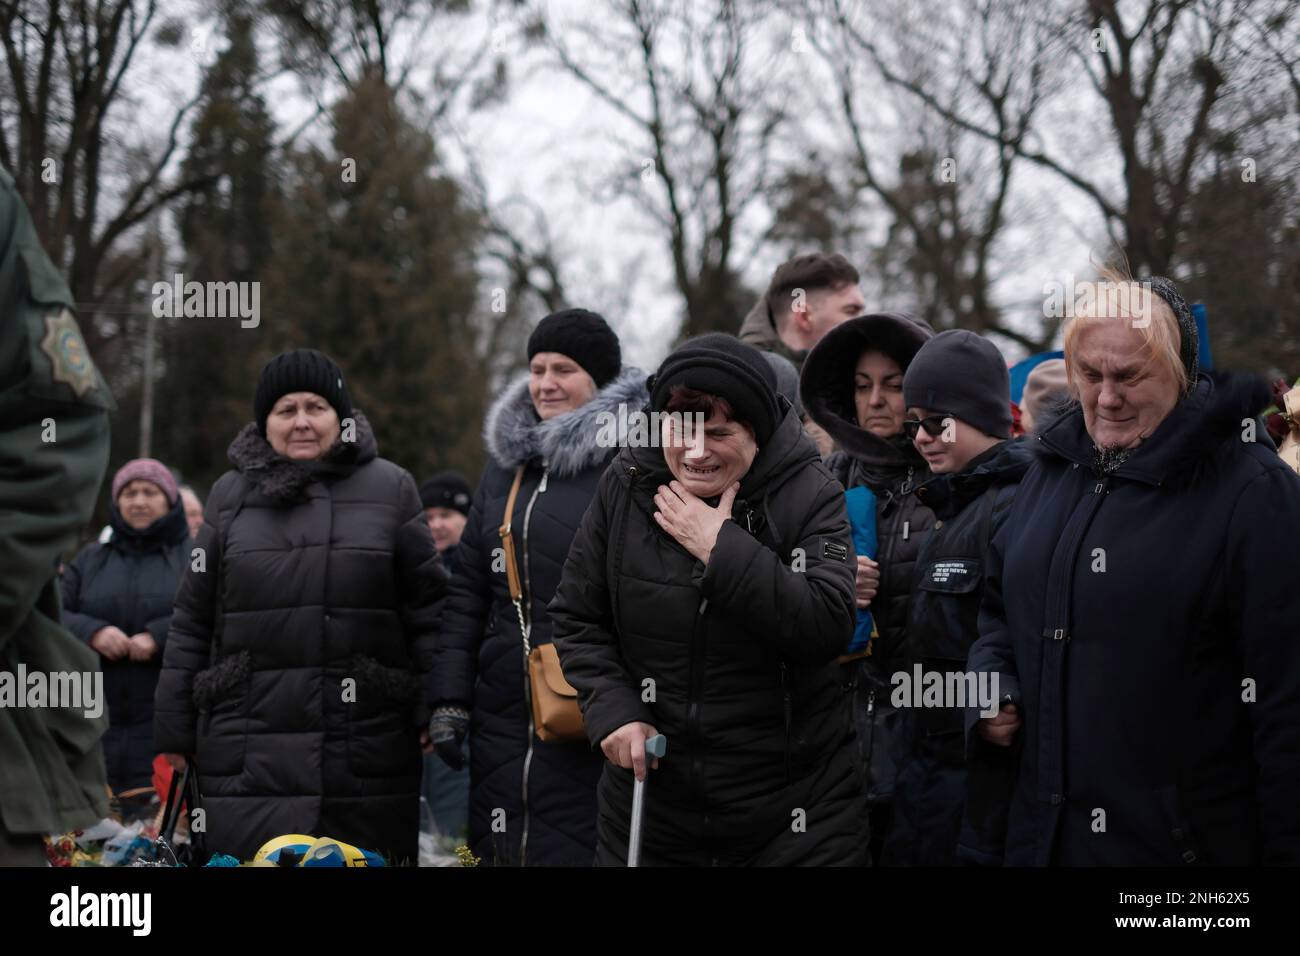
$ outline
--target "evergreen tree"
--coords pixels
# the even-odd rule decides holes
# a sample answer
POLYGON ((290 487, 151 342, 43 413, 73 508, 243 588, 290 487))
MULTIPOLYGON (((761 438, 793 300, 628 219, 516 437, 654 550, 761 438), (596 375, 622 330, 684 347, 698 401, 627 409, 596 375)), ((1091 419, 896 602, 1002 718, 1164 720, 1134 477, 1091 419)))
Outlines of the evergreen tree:
POLYGON ((157 385, 154 420, 154 454, 181 470, 186 479, 205 488, 229 467, 225 451, 240 427, 252 418, 252 398, 261 365, 274 351, 267 323, 266 276, 274 269, 269 219, 274 200, 273 123, 261 94, 253 86, 259 70, 252 20, 236 10, 227 21, 229 45, 205 75, 202 103, 184 165, 186 177, 211 177, 211 185, 190 195, 178 210, 177 223, 183 247, 181 262, 150 281, 171 282, 174 270, 182 273, 186 281, 260 283, 260 325, 244 329, 238 317, 178 317, 160 320, 160 348, 164 377, 157 385))
POLYGON ((380 454, 404 466, 419 479, 438 468, 457 467, 473 477, 483 461, 480 435, 486 388, 484 364, 478 357, 470 316, 476 305, 478 278, 475 263, 481 228, 455 181, 438 173, 434 140, 405 117, 393 92, 378 74, 369 73, 336 105, 332 117, 330 149, 308 147, 293 156, 286 206, 271 227, 276 242, 272 326, 278 347, 311 346, 330 354, 345 372, 355 407, 366 413, 378 438, 380 454))

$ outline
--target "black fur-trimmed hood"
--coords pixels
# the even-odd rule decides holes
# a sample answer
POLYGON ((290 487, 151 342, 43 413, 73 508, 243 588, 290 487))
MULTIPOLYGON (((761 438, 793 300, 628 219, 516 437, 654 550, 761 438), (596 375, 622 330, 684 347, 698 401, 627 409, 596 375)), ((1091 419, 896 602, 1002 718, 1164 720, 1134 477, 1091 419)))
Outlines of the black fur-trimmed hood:
POLYGON ((924 467, 924 461, 901 433, 890 439, 882 438, 858 426, 854 398, 854 371, 864 351, 877 350, 892 356, 905 373, 915 353, 935 334, 926 322, 902 313, 883 312, 863 316, 844 322, 828 332, 808 356, 800 376, 800 389, 803 407, 808 416, 832 437, 838 447, 853 459, 878 473, 924 467))
POLYGON ((306 488, 312 481, 331 476, 344 476, 377 457, 377 443, 368 420, 362 412, 354 409, 355 433, 353 441, 344 441, 346 431, 341 430, 339 437, 324 458, 318 461, 297 461, 278 455, 261 432, 255 422, 250 422, 243 427, 228 449, 228 459, 253 487, 274 501, 286 504, 301 500, 306 488))
MULTIPOLYGON (((1133 479, 1156 485, 1187 478, 1196 470, 1195 466, 1213 453, 1227 440, 1241 440, 1246 420, 1255 420, 1272 399, 1267 384, 1255 375, 1228 372, 1202 373, 1190 393, 1178 402, 1153 433, 1114 473, 1117 477, 1133 479)), ((1094 445, 1085 428, 1082 408, 1076 401, 1036 432, 1035 450, 1039 455, 1063 458, 1077 464, 1091 466, 1095 457, 1094 445)), ((1268 447, 1273 444, 1262 422, 1255 421, 1255 439, 1268 447)))
POLYGON ((583 406, 544 422, 538 418, 529 394, 527 372, 516 378, 493 404, 485 420, 483 435, 489 454, 500 467, 511 470, 533 459, 543 459, 557 477, 571 477, 606 461, 616 450, 599 444, 601 414, 608 413, 618 417, 620 405, 625 405, 628 414, 643 410, 649 401, 645 371, 625 365, 617 377, 602 388, 583 406))

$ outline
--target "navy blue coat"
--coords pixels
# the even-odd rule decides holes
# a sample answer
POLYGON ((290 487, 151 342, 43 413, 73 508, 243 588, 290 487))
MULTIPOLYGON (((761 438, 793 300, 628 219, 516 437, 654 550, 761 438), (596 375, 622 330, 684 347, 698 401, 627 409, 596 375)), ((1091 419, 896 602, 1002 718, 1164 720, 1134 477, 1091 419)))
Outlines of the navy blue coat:
MULTIPOLYGON (((1261 425, 1252 421, 1270 399, 1262 381, 1203 377, 1125 464, 1105 478, 1093 470, 1093 448, 1076 405, 1037 436, 1039 457, 1022 482, 1008 521, 993 542, 978 642, 969 656, 970 668, 995 670, 1022 711, 1021 758, 1007 823, 1005 862, 1012 865, 1142 865, 1300 863, 1300 593, 1294 578, 1295 547, 1300 540, 1300 479, 1279 460, 1261 425), (1259 441, 1242 440, 1253 429, 1259 441)), ((962 854, 968 860, 996 864, 1003 852, 966 832, 962 854)), ((971 732, 972 762, 996 749, 971 732)))
POLYGON ((115 792, 150 785, 152 776, 154 696, 171 618, 173 598, 188 555, 189 535, 180 498, 166 514, 140 532, 125 524, 114 502, 109 506, 113 537, 106 543, 94 542, 83 549, 65 569, 62 581, 65 624, 81 639, 88 642, 95 632, 108 625, 120 628, 127 636, 148 631, 159 648, 154 657, 144 662, 100 659, 110 727, 102 740, 109 784, 115 792))
MULTIPOLYGON (((937 519, 917 562, 912 594, 907 669, 918 663, 924 672, 950 673, 965 672, 968 652, 978 637, 978 617, 990 542, 1005 521, 1014 500, 1018 485, 1034 457, 1025 441, 1003 441, 976 458, 961 473, 937 476, 917 489, 916 495, 937 519)), ((892 826, 881 857, 884 865, 953 865, 962 821, 967 779, 963 731, 965 711, 954 707, 901 707, 903 751, 900 761, 892 826)))

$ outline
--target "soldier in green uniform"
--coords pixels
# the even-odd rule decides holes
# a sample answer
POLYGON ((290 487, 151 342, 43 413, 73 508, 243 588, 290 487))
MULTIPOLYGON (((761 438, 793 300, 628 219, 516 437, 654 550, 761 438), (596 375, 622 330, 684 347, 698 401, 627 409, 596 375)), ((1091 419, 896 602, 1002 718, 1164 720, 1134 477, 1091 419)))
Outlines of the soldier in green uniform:
MULTIPOLYGON (((29 214, 9 174, 0 169, 0 676, 13 691, 18 673, 84 673, 98 671, 97 654, 61 626, 56 571, 60 556, 75 543, 78 530, 88 521, 107 463, 109 448, 108 412, 114 407, 112 396, 92 360, 73 314, 71 293, 40 245, 29 214)), ((19 706, 11 694, 0 699, 0 866, 45 864, 41 836, 84 827, 108 815, 106 780, 100 739, 107 727, 106 709, 94 718, 77 706, 19 706)))

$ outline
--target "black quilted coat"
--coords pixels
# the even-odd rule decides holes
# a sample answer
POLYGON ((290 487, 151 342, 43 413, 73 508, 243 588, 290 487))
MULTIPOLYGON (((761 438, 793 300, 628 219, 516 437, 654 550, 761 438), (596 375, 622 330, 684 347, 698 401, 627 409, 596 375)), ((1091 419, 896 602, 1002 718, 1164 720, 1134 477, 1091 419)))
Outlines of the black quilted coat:
POLYGON ((416 860, 421 759, 419 732, 426 713, 418 692, 427 676, 445 579, 411 475, 377 455, 376 443, 365 417, 357 413, 356 441, 337 444, 321 462, 297 462, 278 456, 250 423, 229 448, 234 468, 214 485, 196 543, 205 553, 204 567, 187 566, 178 592, 155 702, 154 743, 157 750, 196 756, 210 850, 248 859, 271 837, 294 833, 332 837, 385 855, 394 863, 416 860))

